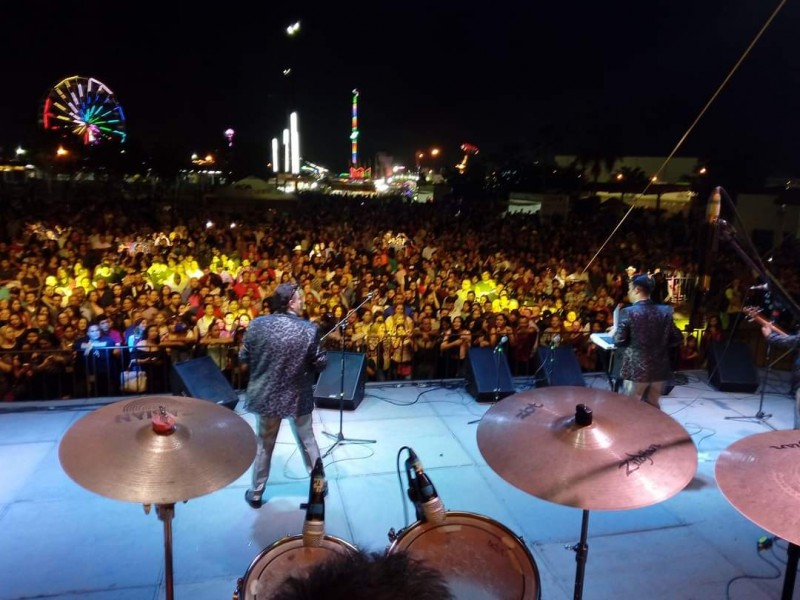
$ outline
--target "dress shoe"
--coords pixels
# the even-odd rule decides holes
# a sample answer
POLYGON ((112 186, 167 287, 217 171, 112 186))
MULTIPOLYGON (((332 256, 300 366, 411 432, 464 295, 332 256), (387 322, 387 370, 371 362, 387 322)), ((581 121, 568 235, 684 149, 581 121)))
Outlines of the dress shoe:
POLYGON ((264 492, 258 492, 248 489, 245 493, 245 500, 251 507, 255 509, 259 509, 263 504, 262 496, 264 492))

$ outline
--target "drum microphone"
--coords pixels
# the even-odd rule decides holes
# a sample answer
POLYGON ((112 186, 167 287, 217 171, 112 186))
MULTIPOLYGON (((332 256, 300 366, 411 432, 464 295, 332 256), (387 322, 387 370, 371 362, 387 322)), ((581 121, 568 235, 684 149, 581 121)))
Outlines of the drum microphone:
POLYGON ((434 523, 442 523, 446 515, 444 506, 431 480, 424 471, 421 463, 413 450, 408 448, 409 456, 406 460, 406 470, 409 477, 409 488, 408 493, 409 497, 416 507, 418 520, 434 523))
POLYGON ((302 532, 303 547, 319 547, 324 537, 324 515, 325 511, 324 500, 326 488, 326 481, 323 464, 321 458, 317 458, 311 474, 308 503, 300 506, 306 508, 306 514, 302 532))
POLYGON ((504 335, 500 338, 500 339, 497 344, 493 349, 493 353, 502 352, 502 345, 508 342, 508 336, 504 335))

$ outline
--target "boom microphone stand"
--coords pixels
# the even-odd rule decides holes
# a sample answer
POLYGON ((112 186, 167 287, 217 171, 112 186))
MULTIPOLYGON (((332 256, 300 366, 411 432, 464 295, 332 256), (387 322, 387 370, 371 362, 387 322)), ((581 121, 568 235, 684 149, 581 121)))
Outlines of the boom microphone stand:
POLYGON ((753 420, 771 426, 765 421, 773 416, 770 414, 763 412, 764 397, 771 369, 771 350, 772 346, 771 342, 767 341, 765 360, 766 362, 766 367, 761 384, 760 398, 757 412, 753 415, 731 416, 726 416, 725 420, 753 420))
POLYGON ((339 402, 339 432, 335 435, 322 431, 324 435, 334 440, 334 444, 321 456, 324 458, 331 454, 338 445, 347 443, 360 444, 374 444, 377 440, 357 439, 348 439, 344 436, 343 431, 344 393, 345 365, 345 328, 350 315, 354 313, 372 299, 374 292, 370 292, 364 300, 358 306, 351 310, 328 332, 320 338, 321 343, 334 331, 339 329, 340 335, 340 379, 339 402))

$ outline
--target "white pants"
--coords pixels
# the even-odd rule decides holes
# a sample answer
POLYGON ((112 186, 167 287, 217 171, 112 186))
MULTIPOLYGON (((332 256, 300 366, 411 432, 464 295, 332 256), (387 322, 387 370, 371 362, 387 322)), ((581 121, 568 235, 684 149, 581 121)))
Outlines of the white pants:
POLYGON ((643 382, 636 382, 629 380, 624 380, 623 383, 622 393, 627 396, 644 401, 656 408, 660 409, 660 397, 665 381, 643 382))
MULTIPOLYGON (((252 491, 263 492, 269 475, 271 459, 281 423, 283 418, 259 416, 257 420, 257 429, 258 447, 252 470, 252 491)), ((320 453, 312 428, 312 414, 293 417, 287 417, 307 470, 310 473, 320 453)))

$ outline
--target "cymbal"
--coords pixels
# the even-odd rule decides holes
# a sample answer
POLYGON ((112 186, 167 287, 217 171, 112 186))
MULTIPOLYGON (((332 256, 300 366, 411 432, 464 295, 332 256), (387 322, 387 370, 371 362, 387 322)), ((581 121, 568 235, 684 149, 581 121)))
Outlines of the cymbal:
POLYGON ((516 487, 539 498, 563 505, 590 510, 624 510, 651 505, 667 499, 682 490, 691 480, 697 468, 697 451, 689 435, 681 425, 661 411, 643 402, 608 391, 581 387, 558 386, 526 391, 508 397, 493 406, 483 417, 477 431, 478 446, 489 466, 504 479, 516 487), (576 405, 584 405, 590 409, 591 415, 576 412, 576 405))
POLYGON ((179 396, 149 396, 126 399, 103 407, 78 420, 64 435, 59 448, 59 456, 63 469, 76 483, 89 490, 113 499, 148 504, 170 504, 201 496, 221 488, 235 480, 251 465, 256 453, 256 439, 252 427, 235 412, 209 401, 179 396), (168 433, 156 433, 151 419, 160 413, 160 406, 174 423, 174 430, 168 433))
POLYGON ((800 430, 780 430, 751 435, 732 444, 719 455, 715 468, 715 477, 722 494, 736 509, 752 522, 773 534, 795 544, 800 545, 800 456, 800 430))

